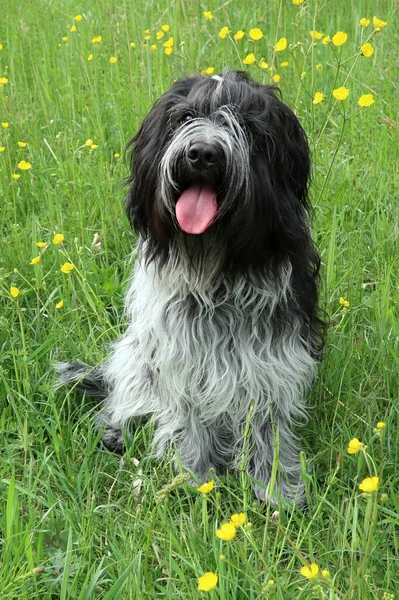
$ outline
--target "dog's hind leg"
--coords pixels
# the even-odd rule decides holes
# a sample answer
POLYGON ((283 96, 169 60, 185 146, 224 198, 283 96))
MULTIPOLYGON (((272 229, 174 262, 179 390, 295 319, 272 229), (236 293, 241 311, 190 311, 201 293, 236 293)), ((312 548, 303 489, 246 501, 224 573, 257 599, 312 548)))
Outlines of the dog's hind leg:
POLYGON ((79 361, 73 362, 57 363, 54 368, 59 375, 57 385, 66 385, 69 387, 73 387, 80 392, 90 396, 105 399, 108 394, 108 388, 103 373, 99 367, 93 367, 79 361))

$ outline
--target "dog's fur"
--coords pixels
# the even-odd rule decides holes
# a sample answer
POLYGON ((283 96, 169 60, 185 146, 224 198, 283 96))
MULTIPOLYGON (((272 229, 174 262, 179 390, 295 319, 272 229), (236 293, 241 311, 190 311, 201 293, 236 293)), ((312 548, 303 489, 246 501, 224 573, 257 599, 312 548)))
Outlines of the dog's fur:
POLYGON ((105 397, 101 421, 105 424, 104 443, 113 448, 124 448, 120 429, 141 417, 153 415, 155 424, 154 448, 159 457, 172 446, 183 465, 202 481, 208 479, 210 467, 218 473, 233 466, 243 444, 243 433, 251 406, 250 439, 248 443, 248 472, 253 477, 256 496, 274 502, 279 491, 288 501, 304 502, 299 455, 292 427, 306 417, 304 396, 314 378, 317 358, 322 346, 324 325, 317 312, 319 259, 311 240, 308 218, 309 150, 305 133, 293 112, 281 102, 274 88, 257 83, 241 72, 234 71, 212 78, 197 76, 179 80, 155 103, 132 142, 132 170, 127 207, 128 217, 139 235, 134 273, 126 299, 127 332, 114 346, 111 357, 99 371, 77 362, 59 365, 62 383, 74 384, 87 394, 105 397), (191 186, 210 186, 217 198, 217 211, 212 223, 197 235, 183 231, 176 215, 178 198, 191 186), (280 468, 275 490, 268 487, 275 458, 280 468))

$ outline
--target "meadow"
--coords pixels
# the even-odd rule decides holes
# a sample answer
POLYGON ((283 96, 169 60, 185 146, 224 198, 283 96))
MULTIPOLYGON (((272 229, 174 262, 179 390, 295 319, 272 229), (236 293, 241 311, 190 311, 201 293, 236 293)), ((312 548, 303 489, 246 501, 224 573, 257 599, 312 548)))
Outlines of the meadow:
POLYGON ((38 0, 28 3, 0 0, 0 224, 2 236, 0 255, 0 599, 5 600, 125 600, 166 599, 393 600, 399 597, 399 199, 398 4, 396 0, 283 0, 257 1, 128 0, 38 0), (218 478, 201 492, 188 484, 184 473, 176 475, 169 460, 160 463, 148 457, 152 433, 151 422, 136 430, 124 457, 108 453, 91 424, 96 405, 71 391, 54 388, 53 363, 77 357, 95 365, 105 358, 108 346, 124 329, 123 296, 132 263, 130 255, 135 239, 124 213, 125 179, 130 169, 125 147, 154 101, 179 76, 201 72, 208 77, 228 68, 242 69, 261 82, 278 84, 285 102, 296 112, 308 134, 313 160, 311 198, 314 206, 313 233, 322 257, 321 304, 329 322, 327 342, 317 381, 309 397, 309 421, 301 430, 307 509, 293 511, 282 503, 278 512, 256 500, 244 470, 218 478), (220 528, 230 521, 229 534, 220 536, 220 528))

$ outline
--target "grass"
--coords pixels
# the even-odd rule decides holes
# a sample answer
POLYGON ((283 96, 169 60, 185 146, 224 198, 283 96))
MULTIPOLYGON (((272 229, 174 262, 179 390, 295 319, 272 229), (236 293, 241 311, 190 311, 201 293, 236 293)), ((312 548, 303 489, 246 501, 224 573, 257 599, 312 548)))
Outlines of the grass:
POLYGON ((306 0, 302 6, 281 2, 154 2, 75 1, 22 3, 0 0, 4 16, 0 23, 0 76, 9 80, 0 86, 0 122, 10 124, 0 129, 0 222, 3 239, 0 256, 0 418, 2 441, 0 457, 1 599, 6 600, 195 598, 304 600, 309 598, 390 600, 399 590, 398 406, 399 390, 399 246, 397 78, 398 8, 394 0, 325 1, 306 0), (103 450, 90 422, 95 407, 87 400, 54 388, 53 362, 77 356, 94 364, 104 359, 107 346, 123 329, 123 293, 132 263, 128 257, 134 241, 123 212, 124 181, 129 169, 122 150, 155 99, 180 75, 207 69, 242 68, 264 83, 277 72, 285 101, 296 110, 308 134, 313 154, 314 235, 323 257, 322 305, 330 320, 328 341, 317 384, 310 396, 310 421, 301 433, 308 509, 292 512, 281 506, 279 519, 272 518, 273 510, 255 500, 246 474, 225 476, 211 493, 203 496, 174 474, 169 459, 160 464, 147 457, 152 434, 150 423, 138 430, 123 459, 103 450), (231 542, 223 542, 215 536, 215 529, 237 512, 246 512, 247 521, 231 542), (389 24, 371 37, 374 53, 370 58, 359 57, 359 48, 373 31, 372 22, 364 31, 357 23, 376 14, 389 24), (332 35, 342 29, 349 37, 342 47, 311 43, 310 29, 332 35), (210 592, 198 592, 198 577, 208 570, 219 574, 218 585, 210 592), (378 491, 363 495, 357 485, 369 474, 381 477, 378 491), (247 32, 241 41, 217 36, 223 26, 247 32), (347 452, 348 441, 356 436, 368 447, 352 457, 347 452), (345 102, 334 101, 332 90, 345 84, 351 92, 345 102), (299 571, 313 562, 320 567, 318 576, 308 581, 299 571), (374 94, 375 104, 360 110, 356 99, 367 93, 374 94), (247 35, 252 26, 262 29, 264 38, 252 44, 247 35), (276 54, 272 47, 282 37, 288 38, 288 49, 276 54), (167 57, 162 42, 174 37, 173 53, 167 57), (154 35, 164 23, 171 28, 159 42, 154 35), (241 60, 253 51, 257 63, 243 67, 241 60), (68 276, 59 270, 65 261, 76 265, 68 276), (327 97, 321 105, 311 103, 317 90, 327 97), (257 64, 262 57, 276 70, 262 70, 257 64), (66 235, 62 245, 51 244, 55 233, 66 235), (17 167, 20 160, 30 161, 31 168, 24 171, 17 167), (151 28, 149 45, 144 45, 144 29, 151 28), (102 245, 98 248, 91 242, 98 231, 102 245), (206 21, 202 11, 211 10, 215 18, 206 21), (384 430, 374 429, 378 420, 387 424, 384 430), (29 261, 40 254, 41 260, 34 266, 29 261), (44 250, 35 245, 40 241, 49 243, 44 250), (99 147, 90 150, 87 139, 99 147), (21 292, 12 298, 11 287, 21 292), (103 42, 91 43, 100 34, 103 42))

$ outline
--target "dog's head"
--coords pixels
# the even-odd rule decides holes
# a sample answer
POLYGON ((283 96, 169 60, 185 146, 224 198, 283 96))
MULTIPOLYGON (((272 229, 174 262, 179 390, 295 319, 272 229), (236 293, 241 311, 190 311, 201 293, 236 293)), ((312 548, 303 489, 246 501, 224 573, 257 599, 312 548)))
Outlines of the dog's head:
POLYGON ((133 164, 127 210, 132 225, 148 242, 148 258, 167 257, 172 240, 189 237, 191 247, 201 240, 218 239, 225 250, 225 267, 234 270, 262 267, 271 261, 282 260, 298 251, 307 232, 306 213, 310 160, 306 136, 296 116, 279 98, 274 87, 257 83, 243 72, 233 71, 212 78, 197 76, 179 80, 159 99, 146 117, 132 142, 132 158, 133 164))

